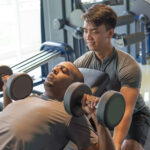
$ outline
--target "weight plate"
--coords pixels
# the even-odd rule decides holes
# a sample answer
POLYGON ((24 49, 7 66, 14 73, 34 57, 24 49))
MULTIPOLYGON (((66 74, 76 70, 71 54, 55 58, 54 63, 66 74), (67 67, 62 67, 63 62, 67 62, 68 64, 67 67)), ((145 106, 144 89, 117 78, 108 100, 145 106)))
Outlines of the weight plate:
POLYGON ((87 93, 85 94, 90 94, 91 96, 91 91, 89 87, 83 83, 79 82, 74 82, 76 83, 71 84, 67 89, 64 96, 64 106, 66 111, 70 114, 76 117, 79 117, 83 115, 84 113, 82 109, 82 107, 81 100, 84 94, 87 93))
POLYGON ((33 87, 33 83, 32 79, 28 74, 22 73, 17 73, 19 74, 15 74, 11 75, 6 84, 6 90, 7 94, 11 99, 15 100, 19 100, 24 98, 30 95, 32 91, 33 87))
POLYGON ((107 92, 103 94, 98 104, 98 107, 96 113, 99 123, 100 123, 105 126, 106 126, 110 129, 112 129, 117 125, 118 125, 122 118, 124 114, 125 110, 125 101, 123 96, 120 92, 112 91, 107 91, 107 92))

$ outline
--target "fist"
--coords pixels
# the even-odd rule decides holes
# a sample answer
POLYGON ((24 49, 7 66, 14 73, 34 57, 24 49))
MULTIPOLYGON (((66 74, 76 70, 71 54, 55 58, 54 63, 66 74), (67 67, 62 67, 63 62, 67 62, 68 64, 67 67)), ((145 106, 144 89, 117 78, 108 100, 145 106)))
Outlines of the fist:
POLYGON ((99 100, 99 98, 95 96, 84 94, 82 100, 81 99, 82 104, 82 108, 85 112, 86 113, 90 115, 93 113, 95 114, 96 112, 96 105, 98 104, 99 100))

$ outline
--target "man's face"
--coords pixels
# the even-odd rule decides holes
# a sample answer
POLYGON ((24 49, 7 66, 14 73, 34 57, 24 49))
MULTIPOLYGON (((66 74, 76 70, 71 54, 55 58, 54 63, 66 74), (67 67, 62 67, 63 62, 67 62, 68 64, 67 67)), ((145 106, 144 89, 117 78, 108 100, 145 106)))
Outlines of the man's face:
POLYGON ((73 65, 71 63, 67 62, 62 62, 64 63, 61 63, 57 65, 53 68, 51 73, 49 73, 46 80, 44 84, 45 89, 47 92, 51 92, 55 94, 57 93, 61 95, 66 89, 74 80, 74 77, 72 73, 73 73, 73 69, 75 69, 73 65))
POLYGON ((110 32, 110 30, 107 31, 104 25, 96 26, 93 24, 89 22, 84 21, 84 27, 83 25, 84 33, 84 39, 88 46, 90 50, 97 51, 97 52, 101 50, 104 50, 105 48, 109 43, 111 39, 110 32))

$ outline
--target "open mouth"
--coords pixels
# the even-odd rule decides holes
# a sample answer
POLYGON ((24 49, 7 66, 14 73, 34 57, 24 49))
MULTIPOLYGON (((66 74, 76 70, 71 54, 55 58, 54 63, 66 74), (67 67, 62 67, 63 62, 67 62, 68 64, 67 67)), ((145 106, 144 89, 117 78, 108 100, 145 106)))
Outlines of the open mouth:
POLYGON ((51 87, 53 85, 53 81, 55 77, 54 76, 52 73, 48 75, 44 83, 44 86, 51 87))
POLYGON ((88 45, 92 46, 96 43, 93 42, 87 42, 88 45))
POLYGON ((47 79, 44 83, 44 86, 48 87, 52 87, 52 83, 47 81, 47 79))

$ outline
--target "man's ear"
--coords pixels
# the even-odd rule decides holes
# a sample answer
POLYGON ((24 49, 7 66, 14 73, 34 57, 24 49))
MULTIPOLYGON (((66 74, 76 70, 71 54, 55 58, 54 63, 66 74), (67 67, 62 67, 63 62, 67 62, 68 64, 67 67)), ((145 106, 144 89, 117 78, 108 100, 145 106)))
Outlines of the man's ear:
POLYGON ((114 34, 114 29, 112 27, 108 32, 108 38, 112 38, 114 34))

